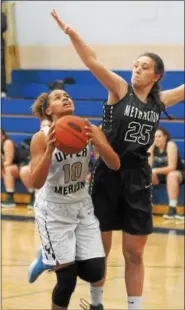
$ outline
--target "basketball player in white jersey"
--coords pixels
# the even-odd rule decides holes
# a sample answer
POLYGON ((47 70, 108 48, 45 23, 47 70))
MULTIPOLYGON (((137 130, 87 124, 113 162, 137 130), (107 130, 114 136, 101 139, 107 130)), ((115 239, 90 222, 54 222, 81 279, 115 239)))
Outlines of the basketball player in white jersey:
MULTIPOLYGON (((33 136, 31 144, 31 176, 34 187, 39 189, 35 203, 35 218, 42 245, 42 250, 43 262, 47 265, 53 265, 56 273, 57 282, 52 294, 52 310, 63 310, 68 308, 69 302, 76 285, 77 276, 84 280, 93 284, 102 279, 104 275, 105 264, 104 253, 98 221, 94 214, 92 202, 85 185, 85 179, 88 172, 88 165, 90 154, 90 149, 88 144, 83 151, 77 154, 69 155, 63 153, 55 148, 55 128, 54 123, 49 127, 45 127, 33 136)), ((46 118, 53 122, 62 117, 74 113, 74 108, 73 101, 65 91, 61 90, 54 90, 47 94, 42 94, 35 102, 33 106, 33 114, 40 119, 46 118)), ((87 139, 90 139, 107 166, 114 170, 120 169, 120 162, 119 158, 108 143, 106 138, 101 130, 87 122, 87 139)), ((97 309, 92 306, 91 309, 97 309)))

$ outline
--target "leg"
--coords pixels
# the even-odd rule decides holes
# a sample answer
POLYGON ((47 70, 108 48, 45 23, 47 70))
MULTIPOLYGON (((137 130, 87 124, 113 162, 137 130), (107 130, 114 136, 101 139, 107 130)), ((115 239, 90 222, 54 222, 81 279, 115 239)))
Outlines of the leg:
MULTIPOLYGON (((97 310, 103 310, 103 305, 102 307, 103 299, 103 287, 106 279, 107 265, 107 259, 111 249, 112 241, 112 233, 111 231, 109 232, 103 232, 101 233, 104 249, 106 257, 105 258, 105 268, 104 275, 100 281, 93 283, 91 283, 91 301, 92 305, 91 307, 95 306, 97 310)), ((93 310, 93 308, 91 309, 93 310)))
POLYGON ((164 218, 169 218, 167 219, 174 218, 176 215, 176 209, 178 202, 179 190, 179 186, 183 179, 182 173, 179 171, 171 171, 167 176, 166 184, 169 201, 169 209, 168 213, 164 215, 164 218))
POLYGON ((42 247, 43 263, 54 266, 57 278, 57 283, 53 291, 52 298, 52 310, 64 310, 68 308, 69 302, 76 285, 77 273, 75 261, 76 245, 76 240, 75 233, 78 223, 77 217, 78 213, 78 206, 74 205, 69 205, 47 202, 38 195, 35 206, 35 215, 38 231, 41 237, 42 247))
MULTIPOLYGON (((98 258, 94 258, 77 262, 78 274, 79 277, 83 280, 90 283, 97 283, 104 277, 105 269, 105 258, 103 257, 96 257, 98 258)), ((99 288, 95 288, 94 286, 94 288, 91 287, 91 295, 92 303, 90 306, 90 310, 102 310, 104 309, 102 303, 102 295, 103 291, 98 292, 99 288), (95 290, 93 292, 92 290, 93 288, 95 290)), ((88 302, 87 302, 83 299, 81 299, 81 307, 86 309, 86 306, 89 306, 88 302)))
POLYGON ((52 306, 52 310, 65 310, 68 308, 69 304, 72 294, 74 291, 76 286, 77 276, 77 271, 76 264, 74 263, 70 263, 68 264, 62 265, 58 265, 56 269, 57 284, 53 290, 52 297, 52 302, 53 302, 52 306))
MULTIPOLYGON (((102 235, 101 233, 104 248, 106 259, 106 264, 107 265, 107 259, 111 249, 112 243, 112 231, 108 231, 110 232, 102 232, 102 235)), ((107 266, 106 267, 105 265, 105 274, 103 278, 103 279, 96 283, 92 283, 92 287, 103 287, 105 282, 107 269, 107 266)))
POLYGON ((122 245, 124 258, 125 260, 125 277, 127 292, 128 296, 141 296, 143 291, 144 271, 143 258, 144 248, 146 244, 147 240, 147 236, 139 236, 131 235, 127 233, 123 232, 123 243, 122 245))
POLYGON ((154 185, 158 185, 159 183, 159 179, 157 174, 156 173, 152 173, 152 184, 154 185))
POLYGON ((122 205, 120 202, 120 217, 122 218, 123 228, 122 248, 125 261, 125 279, 128 298, 128 309, 141 310, 141 302, 144 278, 144 273, 143 254, 147 239, 147 235, 151 233, 153 228, 152 221, 151 189, 149 185, 151 184, 150 171, 148 167, 139 168, 141 169, 124 171, 123 178, 123 188, 124 188, 122 200, 122 205))
POLYGON ((16 205, 13 197, 14 193, 15 183, 15 178, 16 180, 19 176, 19 171, 18 166, 14 165, 10 165, 10 166, 5 167, 3 174, 3 177, 6 190, 7 196, 6 194, 6 199, 2 204, 3 207, 15 207, 15 205, 16 205))
POLYGON ((30 167, 31 166, 27 165, 20 168, 20 178, 23 183, 28 190, 29 192, 30 188, 32 191, 33 189, 30 176, 30 167))
MULTIPOLYGON (((120 229, 119 224, 117 218, 118 214, 117 210, 119 201, 120 191, 120 180, 117 173, 113 172, 109 173, 109 175, 105 176, 106 182, 100 181, 98 175, 95 174, 92 178, 92 186, 89 188, 92 189, 92 198, 94 206, 95 214, 98 219, 100 223, 100 227, 102 232, 102 240, 106 257, 106 261, 111 249, 112 241, 112 231, 115 229, 120 229)), ((105 270, 105 274, 101 281, 99 281, 96 283, 91 283, 91 304, 95 306, 98 304, 102 304, 103 296, 103 287, 105 282, 106 274, 106 267, 105 270)))
POLYGON ((23 183, 27 189, 30 194, 30 202, 28 206, 28 209, 32 209, 33 208, 35 199, 35 195, 33 187, 31 182, 30 173, 30 165, 27 165, 20 168, 20 178, 23 183))
POLYGON ((3 177, 5 185, 6 190, 7 192, 12 191, 14 192, 15 184, 15 179, 19 177, 19 171, 18 166, 14 165, 10 165, 10 166, 5 167, 3 177))
POLYGON ((183 177, 181 172, 179 171, 171 171, 167 176, 167 189, 169 200, 169 201, 172 200, 178 201, 179 191, 179 186, 182 181, 183 177))
POLYGON ((77 248, 76 259, 78 263, 79 276, 86 281, 91 282, 91 291, 92 303, 91 308, 93 309, 103 309, 102 302, 102 295, 103 291, 100 283, 99 287, 95 287, 97 282, 101 281, 104 277, 105 267, 105 255, 103 246, 102 242, 101 233, 99 227, 99 223, 97 219, 94 215, 94 212, 92 202, 90 198, 89 198, 84 201, 84 204, 80 215, 81 221, 77 228, 76 232, 77 248), (90 271, 94 270, 93 275, 90 271), (90 268, 90 263, 92 265, 90 268), (97 307, 93 308, 92 307, 97 307))

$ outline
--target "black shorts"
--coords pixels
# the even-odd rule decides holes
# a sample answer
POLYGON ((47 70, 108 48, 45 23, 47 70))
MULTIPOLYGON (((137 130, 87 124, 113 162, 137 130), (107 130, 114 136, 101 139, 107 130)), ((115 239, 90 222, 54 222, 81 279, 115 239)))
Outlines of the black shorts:
POLYGON ((99 220, 101 231, 105 231, 122 230, 130 234, 137 235, 147 235, 153 232, 152 214, 151 191, 151 171, 150 166, 146 165, 142 167, 131 169, 125 169, 118 172, 110 171, 100 175, 97 166, 92 182, 91 193, 96 215, 99 220))

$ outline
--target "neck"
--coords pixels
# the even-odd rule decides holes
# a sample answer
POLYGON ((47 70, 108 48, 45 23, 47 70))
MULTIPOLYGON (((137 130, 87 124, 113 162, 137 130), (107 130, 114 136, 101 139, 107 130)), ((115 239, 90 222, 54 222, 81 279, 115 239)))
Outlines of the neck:
POLYGON ((147 86, 143 88, 144 87, 134 86, 132 85, 133 88, 135 93, 140 100, 144 103, 147 103, 148 96, 149 92, 150 94, 151 86, 147 86))
POLYGON ((52 121, 55 121, 65 116, 72 115, 74 115, 70 112, 71 113, 66 112, 68 113, 63 113, 60 115, 53 115, 52 117, 52 121))
POLYGON ((164 143, 160 146, 158 148, 160 151, 164 151, 165 150, 166 142, 164 143))

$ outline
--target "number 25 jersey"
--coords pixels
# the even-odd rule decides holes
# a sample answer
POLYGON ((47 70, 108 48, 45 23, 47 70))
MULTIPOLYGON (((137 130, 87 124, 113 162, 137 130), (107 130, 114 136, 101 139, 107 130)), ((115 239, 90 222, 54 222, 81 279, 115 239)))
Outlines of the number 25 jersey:
POLYGON ((104 112, 103 123, 102 127, 104 132, 113 148, 118 154, 121 160, 121 164, 122 168, 130 166, 135 166, 140 165, 144 160, 146 163, 148 156, 148 148, 153 144, 155 132, 158 126, 159 121, 162 108, 162 103, 161 105, 151 98, 149 98, 147 103, 141 102, 134 92, 131 86, 128 84, 128 92, 124 98, 114 105, 104 105, 104 112))

